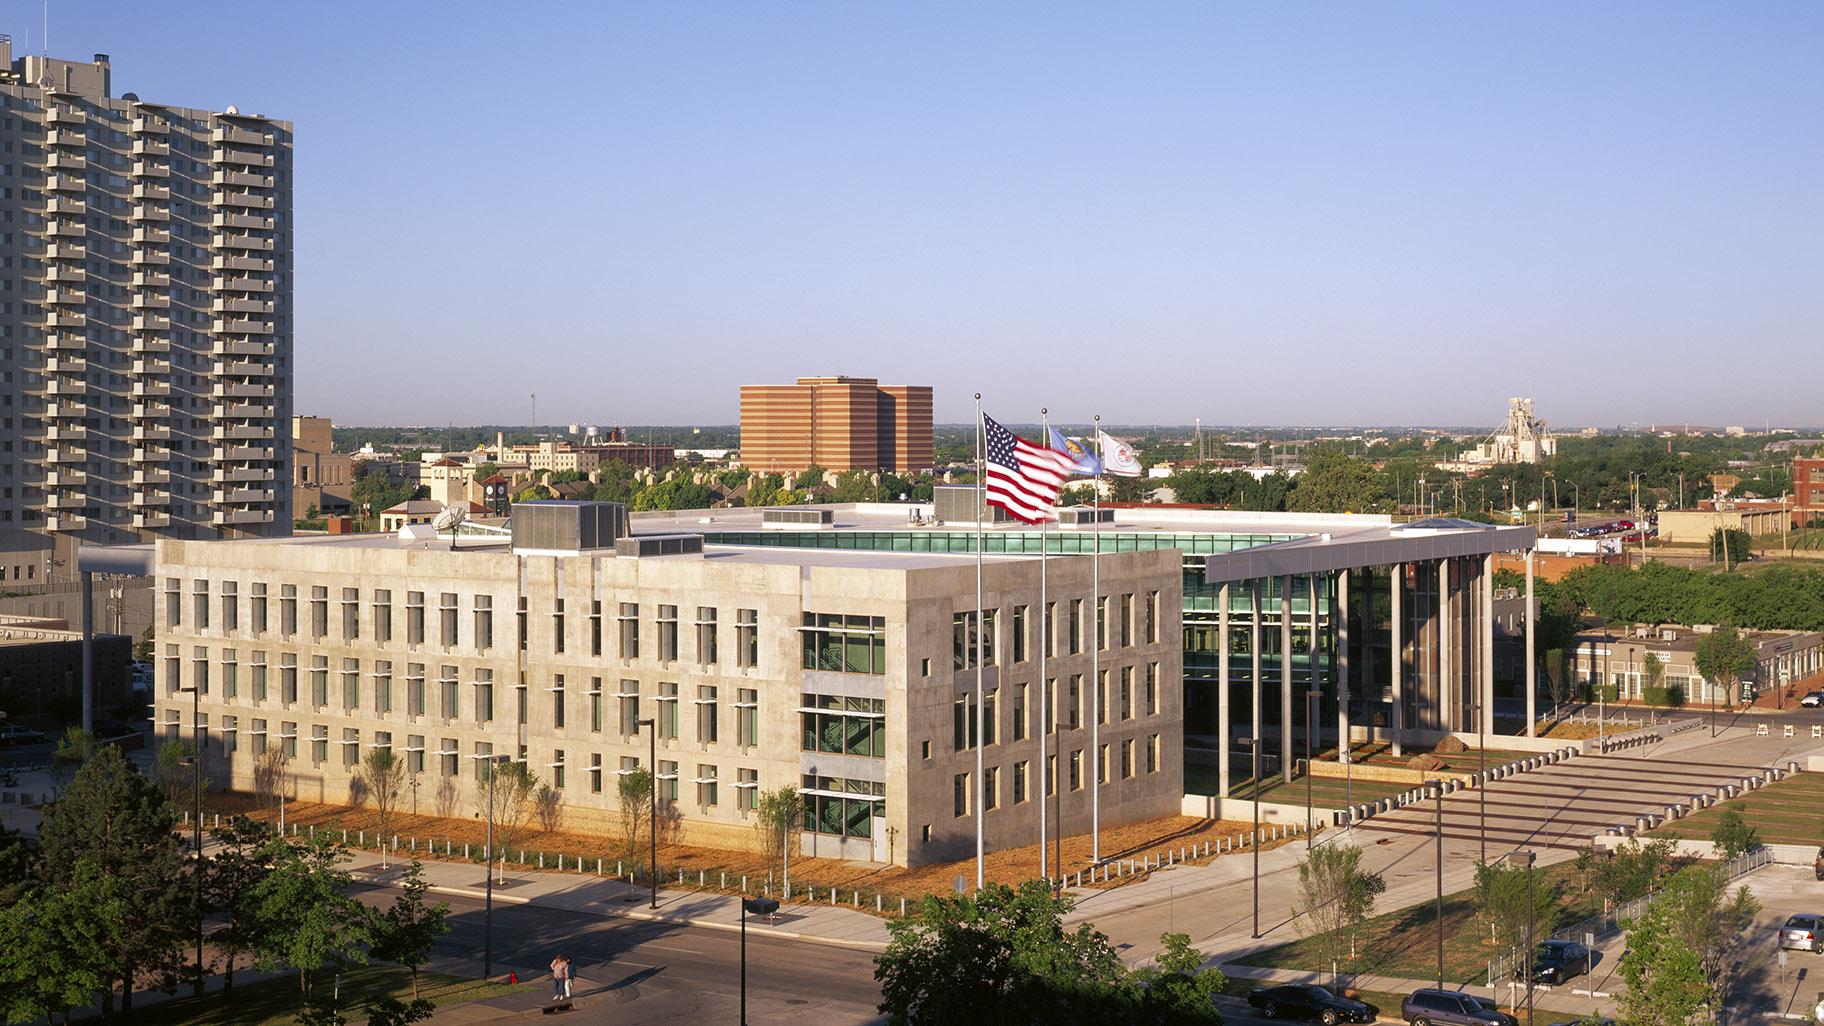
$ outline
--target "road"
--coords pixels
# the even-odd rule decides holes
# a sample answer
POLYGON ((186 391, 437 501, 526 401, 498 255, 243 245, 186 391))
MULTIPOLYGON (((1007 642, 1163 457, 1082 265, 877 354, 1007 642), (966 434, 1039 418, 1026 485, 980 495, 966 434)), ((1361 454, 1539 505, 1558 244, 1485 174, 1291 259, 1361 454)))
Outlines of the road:
MULTIPOLYGON (((495 973, 513 970, 542 989, 548 987, 548 963, 560 951, 574 964, 576 1011, 565 1017, 571 1023, 664 1023, 736 1022, 739 1008, 740 936, 733 932, 670 924, 606 918, 588 914, 497 903, 494 910, 495 973)), ((754 1023, 860 1024, 885 1021, 875 1010, 879 999, 871 952, 768 937, 764 926, 750 925, 748 936, 748 1017, 754 1023)), ((433 967, 480 975, 483 946, 483 903, 475 898, 438 897, 450 904, 452 930, 439 942, 433 967)), ((373 904, 390 904, 394 889, 362 886, 356 895, 373 904)))

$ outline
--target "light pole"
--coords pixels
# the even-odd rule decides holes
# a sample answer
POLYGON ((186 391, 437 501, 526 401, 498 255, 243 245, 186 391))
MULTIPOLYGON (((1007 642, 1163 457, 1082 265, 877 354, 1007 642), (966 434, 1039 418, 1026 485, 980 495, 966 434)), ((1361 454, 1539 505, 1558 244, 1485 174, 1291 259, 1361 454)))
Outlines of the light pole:
POLYGON ((1535 911, 1533 869, 1535 854, 1529 850, 1517 850, 1506 856, 1511 865, 1524 865, 1527 877, 1527 902, 1526 952, 1520 967, 1525 979, 1526 992, 1527 1024, 1533 1026, 1534 969, 1536 958, 1533 937, 1535 911))
POLYGON ((770 915, 778 910, 779 904, 777 900, 765 897, 744 897, 741 902, 740 945, 741 968, 740 973, 740 1026, 747 1026, 746 1012, 747 976, 746 943, 746 923, 748 914, 761 915, 770 915))
POLYGON ((498 769, 508 758, 505 754, 472 756, 483 762, 487 780, 487 801, 486 836, 484 855, 484 979, 491 977, 492 957, 492 896, 494 869, 493 864, 493 831, 495 808, 495 779, 498 769))
POLYGON ((1427 787, 1436 801, 1435 835, 1436 915, 1436 965, 1439 990, 1444 988, 1444 916, 1443 863, 1443 786, 1441 780, 1428 782, 1427 787))
POLYGON ((649 841, 649 870, 651 889, 649 908, 654 910, 658 908, 656 898, 657 892, 658 870, 656 859, 656 827, 659 779, 657 774, 656 757, 656 718, 644 718, 636 720, 636 726, 650 728, 649 741, 649 774, 651 778, 650 797, 649 841))
MULTIPOLYGON (((1313 756, 1312 735, 1315 719, 1313 707, 1321 698, 1321 694, 1313 690, 1308 692, 1306 697, 1305 752, 1305 773, 1307 785, 1307 825, 1306 835, 1308 852, 1313 845, 1313 816, 1312 765, 1313 756)), ((1314 637, 1311 653, 1314 663, 1316 658, 1314 637)), ((1315 683, 1315 664, 1313 670, 1313 683, 1315 683)))
POLYGON ((203 949, 203 910, 201 890, 202 862, 202 849, 200 833, 200 774, 201 748, 198 724, 200 719, 200 689, 194 685, 179 688, 179 693, 190 693, 193 703, 192 732, 192 755, 178 761, 180 765, 187 765, 192 769, 193 797, 193 836, 195 860, 193 868, 196 902, 196 973, 194 981, 194 995, 201 997, 204 988, 203 949))

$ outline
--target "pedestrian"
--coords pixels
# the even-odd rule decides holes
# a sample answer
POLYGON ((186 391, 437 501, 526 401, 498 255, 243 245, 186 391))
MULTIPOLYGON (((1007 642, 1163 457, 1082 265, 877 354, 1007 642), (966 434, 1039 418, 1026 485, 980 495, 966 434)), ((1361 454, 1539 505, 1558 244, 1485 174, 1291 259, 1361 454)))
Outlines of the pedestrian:
POLYGON ((566 956, 560 956, 562 960, 562 977, 561 982, 563 999, 567 1001, 571 999, 572 994, 573 968, 571 960, 566 956))
POLYGON ((553 1001, 560 1001, 568 998, 568 961, 563 955, 559 954, 550 962, 550 967, 554 990, 553 995, 553 1001))

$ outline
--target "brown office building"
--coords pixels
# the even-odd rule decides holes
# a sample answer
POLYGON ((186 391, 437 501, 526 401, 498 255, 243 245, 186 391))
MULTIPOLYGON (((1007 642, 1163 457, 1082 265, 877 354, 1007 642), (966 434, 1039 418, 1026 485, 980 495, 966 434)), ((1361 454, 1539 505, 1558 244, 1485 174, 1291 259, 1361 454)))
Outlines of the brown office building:
POLYGON ((879 385, 874 378, 801 377, 792 385, 742 385, 740 392, 741 460, 744 466, 763 472, 796 472, 815 464, 829 470, 875 469, 903 473, 928 469, 933 465, 932 390, 929 386, 879 385))
POLYGON ((1794 518, 1797 526, 1808 526, 1824 521, 1824 456, 1795 457, 1793 461, 1794 518))

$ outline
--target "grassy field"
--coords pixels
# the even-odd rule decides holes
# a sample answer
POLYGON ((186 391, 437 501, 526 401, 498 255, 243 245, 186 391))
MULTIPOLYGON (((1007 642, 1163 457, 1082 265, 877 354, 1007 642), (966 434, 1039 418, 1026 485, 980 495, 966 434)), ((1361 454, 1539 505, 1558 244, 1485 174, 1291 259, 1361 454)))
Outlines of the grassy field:
POLYGON ((1708 808, 1654 830, 1653 835, 1685 839, 1710 840, 1725 807, 1739 811, 1750 826, 1755 827, 1764 843, 1817 845, 1824 844, 1824 773, 1799 773, 1751 792, 1741 798, 1708 808))
MULTIPOLYGON (((298 980, 288 976, 234 987, 233 1004, 224 1004, 219 992, 199 998, 183 998, 135 1009, 133 1021, 141 1026, 287 1026, 295 1022, 300 1000, 298 980)), ((364 1022, 364 1008, 369 1002, 389 994, 406 1001, 410 998, 410 979, 407 970, 390 967, 358 968, 340 975, 340 1008, 354 1022, 364 1022)), ((507 985, 421 972, 419 995, 442 1007, 489 999, 528 989, 529 984, 507 985)), ((324 973, 315 991, 326 996, 334 985, 330 974, 324 973)))
MULTIPOLYGON (((1357 958, 1341 967, 1345 975, 1366 973, 1418 979, 1436 978, 1436 904, 1428 901, 1366 920, 1356 935, 1357 958)), ((1494 950, 1485 927, 1476 922, 1472 891, 1466 890, 1446 896, 1444 905, 1445 977, 1449 983, 1483 985, 1494 950)), ((1557 886, 1561 926, 1600 912, 1600 899, 1593 894, 1579 896, 1573 864, 1567 862, 1539 869, 1537 882, 1540 887, 1557 886)), ((1305 938, 1234 960, 1240 965, 1320 971, 1325 946, 1318 938, 1305 938)))

